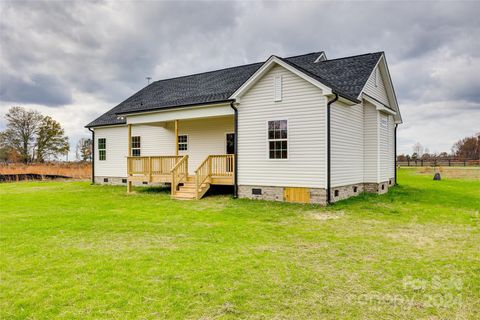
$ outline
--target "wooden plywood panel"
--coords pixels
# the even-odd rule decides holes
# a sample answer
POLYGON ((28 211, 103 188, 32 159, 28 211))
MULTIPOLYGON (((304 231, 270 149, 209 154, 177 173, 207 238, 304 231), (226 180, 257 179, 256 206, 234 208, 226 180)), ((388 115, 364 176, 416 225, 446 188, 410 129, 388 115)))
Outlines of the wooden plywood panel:
POLYGON ((284 189, 284 200, 288 202, 309 203, 310 203, 310 195, 309 188, 291 187, 287 187, 285 188, 284 189))

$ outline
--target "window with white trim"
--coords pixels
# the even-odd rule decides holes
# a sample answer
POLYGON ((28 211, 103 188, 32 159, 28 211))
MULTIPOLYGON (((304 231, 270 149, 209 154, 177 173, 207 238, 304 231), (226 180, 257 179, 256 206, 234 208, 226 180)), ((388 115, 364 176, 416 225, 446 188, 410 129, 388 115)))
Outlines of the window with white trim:
POLYGON ((268 141, 269 155, 269 159, 288 159, 288 125, 287 120, 276 120, 274 121, 268 121, 268 141))
POLYGON ((98 141, 98 148, 99 160, 102 161, 106 160, 106 138, 99 138, 98 141))
POLYGON ((141 156, 141 137, 139 136, 132 136, 131 139, 131 150, 132 156, 141 156))
POLYGON ((179 135, 178 138, 178 147, 179 151, 187 151, 188 149, 188 135, 179 135))

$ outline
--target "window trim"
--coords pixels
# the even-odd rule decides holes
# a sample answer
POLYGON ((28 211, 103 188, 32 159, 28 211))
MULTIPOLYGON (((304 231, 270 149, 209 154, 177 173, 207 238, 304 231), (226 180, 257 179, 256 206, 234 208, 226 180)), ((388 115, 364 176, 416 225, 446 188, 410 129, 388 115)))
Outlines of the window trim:
MULTIPOLYGON (((265 156, 266 154, 266 159, 270 161, 289 161, 290 159, 290 142, 289 144, 290 136, 290 121, 288 117, 283 117, 285 118, 277 119, 267 119, 265 123, 265 136, 266 144, 265 142, 266 149, 265 156), (269 142, 271 141, 268 136, 268 131, 269 128, 268 123, 272 121, 281 121, 283 120, 287 121, 287 139, 276 139, 279 140, 286 140, 287 142, 287 158, 270 158, 269 151, 269 142)), ((271 140, 275 142, 275 139, 271 140)))
POLYGON ((98 157, 98 161, 106 161, 107 155, 106 149, 107 139, 103 137, 104 138, 97 138, 97 143, 98 157), (105 147, 101 149, 100 146, 100 140, 105 140, 104 146, 105 147), (100 151, 104 151, 105 158, 103 159, 100 158, 100 151))
POLYGON ((142 143, 141 140, 142 140, 140 135, 136 135, 138 136, 131 136, 131 142, 130 140, 131 146, 131 152, 130 156, 141 156, 142 152, 141 151, 141 147, 142 143), (133 147, 133 138, 135 138, 138 137, 139 139, 139 147, 137 148, 133 147), (139 150, 139 155, 134 155, 134 150, 139 150))
POLYGON ((181 152, 185 152, 189 151, 189 135, 187 134, 180 134, 179 132, 178 137, 178 151, 181 152), (180 142, 180 136, 186 136, 187 138, 187 142, 180 142), (186 144, 187 148, 184 150, 180 149, 180 145, 182 144, 186 144))

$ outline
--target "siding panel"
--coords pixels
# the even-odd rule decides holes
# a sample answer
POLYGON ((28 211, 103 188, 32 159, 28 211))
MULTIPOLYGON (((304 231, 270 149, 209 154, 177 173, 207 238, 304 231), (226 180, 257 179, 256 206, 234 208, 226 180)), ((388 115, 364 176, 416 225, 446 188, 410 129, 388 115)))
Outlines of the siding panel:
POLYGON ((364 106, 364 182, 371 182, 373 183, 378 182, 378 166, 377 168, 378 160, 378 112, 374 106, 370 104, 366 103, 364 106))
POLYGON ((238 140, 238 181, 240 185, 288 186, 293 187, 325 187, 326 174, 325 147, 325 130, 326 100, 320 89, 314 86, 280 66, 276 66, 253 86, 241 99, 241 103, 239 107, 238 140), (267 154, 268 149, 267 120, 288 120, 288 143, 289 159, 269 160, 267 154), (274 77, 282 75, 282 101, 275 102, 274 91, 274 77))
POLYGON ((331 166, 332 174, 331 179, 332 187, 358 183, 362 183, 364 178, 364 135, 363 131, 364 121, 364 113, 362 105, 349 106, 341 103, 334 103, 331 107, 331 166))
POLYGON ((372 73, 369 78, 365 86, 364 91, 367 95, 369 95, 378 100, 384 104, 390 107, 390 103, 388 99, 385 87, 385 83, 380 71, 379 72, 378 66, 372 73), (377 74, 377 85, 375 85, 375 74, 377 74))

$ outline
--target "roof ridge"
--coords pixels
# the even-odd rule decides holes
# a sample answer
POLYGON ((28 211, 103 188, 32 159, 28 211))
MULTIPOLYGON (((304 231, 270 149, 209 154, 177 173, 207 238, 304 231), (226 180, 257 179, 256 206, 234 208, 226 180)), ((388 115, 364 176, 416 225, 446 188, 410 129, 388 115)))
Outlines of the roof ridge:
POLYGON ((379 51, 377 52, 373 52, 350 56, 337 58, 332 59, 328 59, 321 62, 327 62, 336 60, 340 60, 345 59, 358 57, 363 56, 377 54, 384 54, 384 51, 379 51))
MULTIPOLYGON (((251 63, 229 67, 213 70, 196 73, 168 78, 157 80, 153 82, 149 85, 145 87, 143 88, 145 88, 157 82, 167 81, 177 79, 193 76, 201 75, 231 69, 250 66, 257 64, 263 63, 269 59, 267 57, 267 60, 251 63)), ((312 54, 324 52, 325 51, 322 51, 318 52, 313 52, 305 54, 295 55, 297 56, 290 56, 283 59, 289 59, 312 54)))

